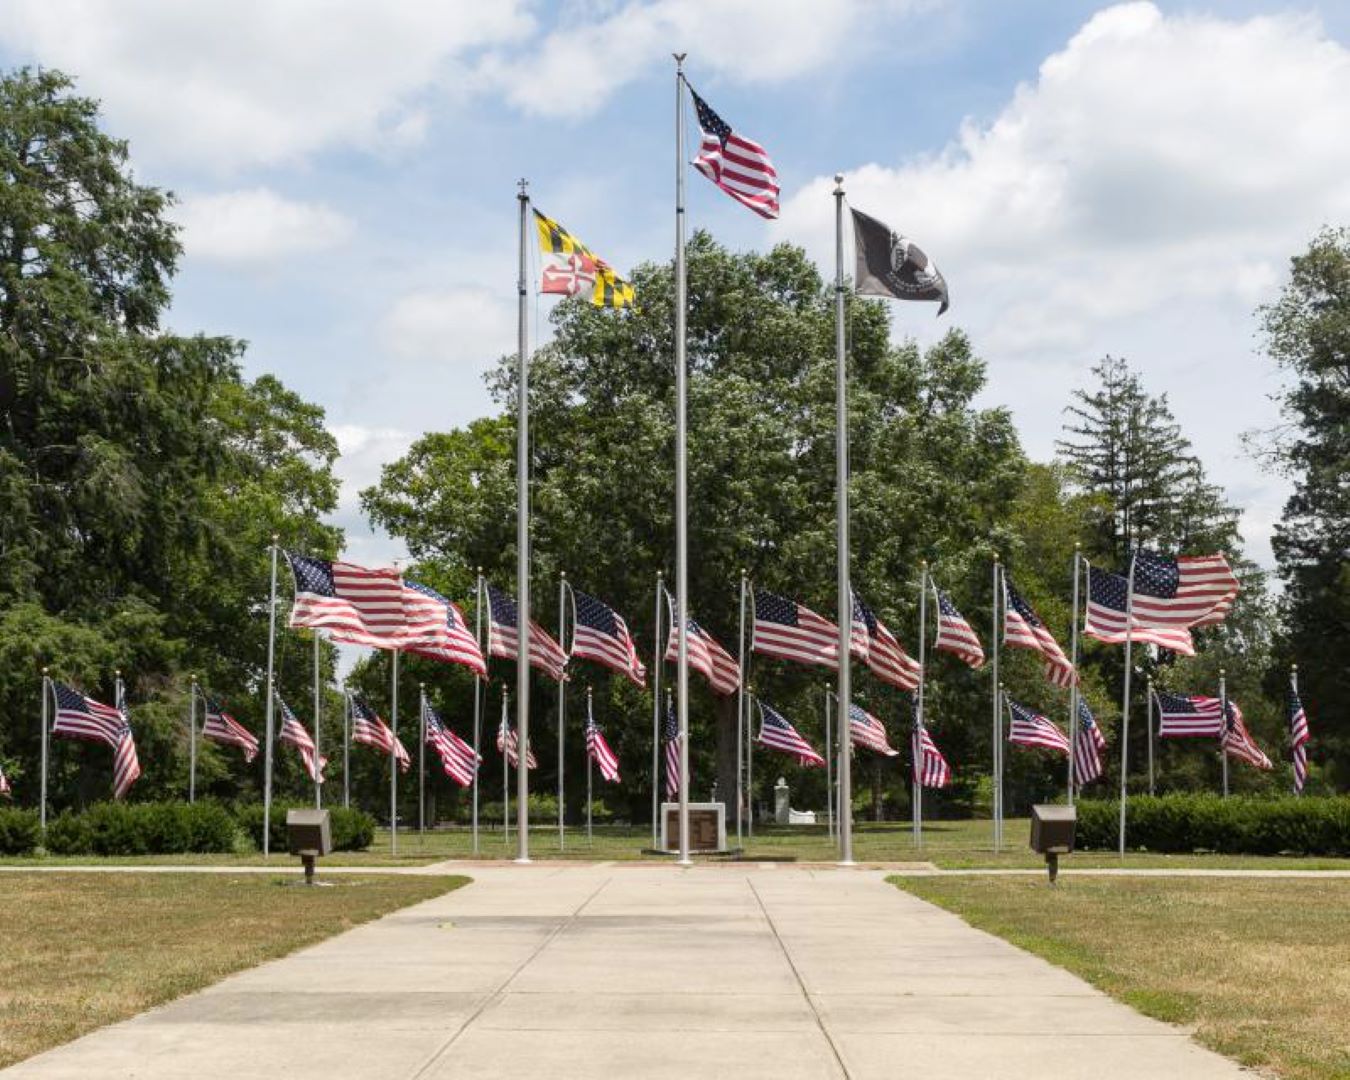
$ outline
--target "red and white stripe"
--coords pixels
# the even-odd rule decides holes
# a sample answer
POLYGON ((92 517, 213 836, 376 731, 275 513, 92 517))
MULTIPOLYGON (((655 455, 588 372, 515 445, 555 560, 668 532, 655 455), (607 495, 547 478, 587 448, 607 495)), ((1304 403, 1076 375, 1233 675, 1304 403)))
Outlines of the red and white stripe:
POLYGON ((465 666, 481 677, 487 677, 486 662, 478 643, 468 626, 461 608, 427 586, 404 580, 403 585, 403 602, 405 626, 401 647, 406 651, 429 658, 465 666))
POLYGON ((222 708, 212 709, 209 701, 201 733, 202 737, 222 745, 233 746, 242 750, 245 763, 250 763, 257 757, 260 745, 258 739, 222 708))
POLYGON ((1221 737, 1223 732, 1222 702, 1219 698, 1198 695, 1180 696, 1155 692, 1154 699, 1159 712, 1158 738, 1192 737, 1221 737), (1180 708, 1184 702, 1188 709, 1180 708))
MULTIPOLYGON (((532 618, 529 624, 529 663, 555 680, 560 681, 566 677, 567 655, 558 643, 532 618)), ((490 620, 489 631, 489 655, 514 660, 518 657, 519 636, 517 627, 490 620)))
POLYGON ((1142 625, 1154 627, 1184 627, 1212 625, 1223 621, 1237 596, 1240 585, 1225 556, 1217 554, 1201 556, 1180 556, 1175 559, 1178 571, 1178 585, 1175 596, 1168 598, 1148 596, 1135 590, 1133 615, 1142 625))
POLYGON ((327 758, 316 753, 316 746, 309 733, 286 703, 278 697, 282 721, 278 736, 279 741, 292 747, 299 753, 303 765, 311 781, 320 784, 324 782, 323 772, 328 762, 327 758))
POLYGON ((934 592, 937 597, 938 627, 934 648, 950 652, 975 669, 982 667, 985 659, 981 643, 974 630, 948 599, 934 585, 934 592))
POLYGON ((1231 731, 1227 724, 1219 741, 1226 755, 1264 770, 1273 770, 1273 764, 1269 758, 1255 743, 1246 727, 1241 710, 1231 698, 1227 701, 1232 720, 1231 731))
POLYGON ((923 787, 936 789, 945 788, 950 783, 951 777, 950 767, 925 728, 917 726, 911 737, 912 773, 914 781, 923 787))
POLYGON ((603 735, 592 719, 588 719, 585 731, 587 756, 595 763, 605 781, 615 783, 620 781, 619 762, 603 735))
POLYGON ((899 752, 890 746, 885 728, 881 721, 871 713, 854 704, 849 706, 850 730, 850 740, 853 745, 869 749, 889 757, 898 756, 899 752))
POLYGON ((751 651, 786 660, 838 669, 838 630, 836 625, 803 605, 784 597, 757 588, 753 605, 751 651))
POLYGON ((1045 660, 1044 673, 1048 681, 1057 686, 1067 688, 1078 682, 1078 675, 1069 659, 1042 620, 1033 611, 1031 622, 1011 604, 1007 602, 1005 593, 1004 645, 1031 649, 1040 653, 1045 660))
POLYGON ((859 601, 855 595, 854 617, 851 624, 850 653, 864 662, 879 680, 905 690, 916 690, 919 684, 922 670, 917 661, 908 654, 891 631, 872 613, 875 631, 871 629, 859 609, 859 601))
POLYGON ((1045 716, 1008 698, 1008 707, 1012 718, 1009 729, 1008 742, 1013 745, 1026 748, 1041 748, 1069 754, 1069 741, 1064 732, 1045 716))
POLYGON ((1127 621, 1124 612, 1119 612, 1107 606, 1098 604, 1089 599, 1083 631, 1085 635, 1107 644, 1124 644, 1128 637, 1132 642, 1153 644, 1186 656, 1196 655, 1189 628, 1181 627, 1147 627, 1135 618, 1131 632, 1126 633, 1127 621))
POLYGON ((329 629, 332 640, 378 648, 391 649, 401 647, 404 635, 403 588, 399 571, 392 568, 370 568, 340 561, 330 563, 335 596, 329 596, 304 590, 300 574, 296 576, 297 590, 290 618, 290 626, 329 629))
POLYGON ((353 716, 351 728, 351 741, 370 746, 387 755, 393 753, 397 759, 400 772, 407 772, 411 765, 411 758, 406 748, 382 719, 372 713, 369 717, 361 715, 357 710, 353 716))
MULTIPOLYGON (((734 658, 691 619, 687 635, 687 652, 689 667, 705 678, 715 693, 724 696, 735 693, 740 685, 741 675, 739 666, 734 658)), ((678 662, 678 634, 676 628, 672 626, 664 659, 669 662, 678 662)))

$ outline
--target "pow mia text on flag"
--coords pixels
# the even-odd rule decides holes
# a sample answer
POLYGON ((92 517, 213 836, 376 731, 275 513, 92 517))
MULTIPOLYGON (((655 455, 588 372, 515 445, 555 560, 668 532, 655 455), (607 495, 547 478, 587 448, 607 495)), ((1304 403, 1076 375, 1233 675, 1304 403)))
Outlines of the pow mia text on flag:
POLYGON ((853 208, 856 251, 855 289, 860 294, 888 296, 904 300, 924 301, 935 300, 940 302, 938 316, 948 309, 948 291, 945 279, 920 248, 909 239, 895 232, 883 223, 853 208))

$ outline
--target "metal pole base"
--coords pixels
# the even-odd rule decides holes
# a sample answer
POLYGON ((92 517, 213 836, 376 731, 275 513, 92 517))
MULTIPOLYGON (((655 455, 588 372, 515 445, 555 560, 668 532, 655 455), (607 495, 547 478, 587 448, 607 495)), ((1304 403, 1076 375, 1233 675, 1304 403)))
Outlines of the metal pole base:
POLYGON ((1049 884, 1055 886, 1059 870, 1058 853, 1046 853, 1046 862, 1049 884))

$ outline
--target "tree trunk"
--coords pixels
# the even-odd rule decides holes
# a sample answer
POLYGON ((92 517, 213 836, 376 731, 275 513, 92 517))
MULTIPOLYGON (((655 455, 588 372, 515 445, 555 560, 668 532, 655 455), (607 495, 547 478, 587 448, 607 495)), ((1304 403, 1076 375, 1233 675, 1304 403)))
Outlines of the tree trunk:
POLYGON ((737 745, 737 694, 715 698, 716 734, 716 776, 718 800, 724 805, 728 832, 734 831, 735 810, 737 745))

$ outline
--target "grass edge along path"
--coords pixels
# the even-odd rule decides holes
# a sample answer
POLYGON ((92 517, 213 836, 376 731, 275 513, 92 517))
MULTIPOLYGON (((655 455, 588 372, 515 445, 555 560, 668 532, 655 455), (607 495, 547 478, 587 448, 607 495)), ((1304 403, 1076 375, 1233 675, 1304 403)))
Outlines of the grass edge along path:
POLYGON ((0 953, 0 1068, 209 985, 233 973, 278 958, 396 910, 443 894, 471 880, 453 876, 344 876, 331 888, 288 887, 269 875, 109 874, 68 872, 0 875, 0 906, 4 912, 7 945, 0 953))
POLYGON ((1155 1019, 1189 1026, 1200 1043, 1247 1066, 1291 1080, 1327 1080, 1350 1077, 1350 906, 1350 889, 1343 880, 1064 879, 1052 891, 1042 878, 912 878, 893 876, 890 883, 1083 978, 1098 989, 1155 1019))

